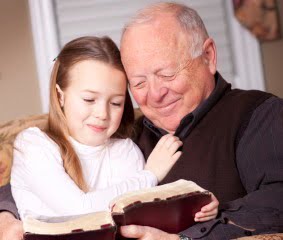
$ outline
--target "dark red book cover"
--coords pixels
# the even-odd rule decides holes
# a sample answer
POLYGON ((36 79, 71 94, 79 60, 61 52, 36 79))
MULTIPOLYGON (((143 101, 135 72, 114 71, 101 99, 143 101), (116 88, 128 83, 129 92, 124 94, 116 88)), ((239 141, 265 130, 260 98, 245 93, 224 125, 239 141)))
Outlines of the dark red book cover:
POLYGON ((116 238, 116 227, 111 226, 111 227, 104 228, 96 230, 91 231, 87 231, 75 230, 73 232, 64 234, 52 235, 37 234, 29 233, 25 233, 24 236, 24 240, 115 240, 116 238))

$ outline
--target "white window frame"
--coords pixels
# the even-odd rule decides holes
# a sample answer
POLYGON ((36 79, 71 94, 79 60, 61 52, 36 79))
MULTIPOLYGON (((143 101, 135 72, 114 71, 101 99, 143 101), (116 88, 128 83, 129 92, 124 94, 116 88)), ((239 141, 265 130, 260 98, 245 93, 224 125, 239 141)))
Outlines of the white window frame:
POLYGON ((39 84, 42 112, 44 113, 48 112, 49 106, 49 85, 50 81, 51 69, 53 64, 53 60, 57 55, 59 51, 59 45, 58 41, 56 25, 55 16, 53 5, 53 1, 49 0, 29 0, 29 6, 31 23, 35 54, 38 80, 39 84))
MULTIPOLYGON (((53 1, 49 0, 37 1, 39 0, 29 0, 29 5, 34 45, 36 61, 42 108, 42 112, 48 112, 49 104, 49 90, 50 74, 53 60, 57 55, 59 51, 59 46, 53 1)), ((224 1, 225 7, 227 10, 227 18, 230 20, 228 25, 231 33, 233 57, 235 70, 234 87, 245 89, 252 89, 265 90, 264 77, 261 53, 260 45, 256 38, 240 25, 234 16, 233 10, 232 1, 224 1)))

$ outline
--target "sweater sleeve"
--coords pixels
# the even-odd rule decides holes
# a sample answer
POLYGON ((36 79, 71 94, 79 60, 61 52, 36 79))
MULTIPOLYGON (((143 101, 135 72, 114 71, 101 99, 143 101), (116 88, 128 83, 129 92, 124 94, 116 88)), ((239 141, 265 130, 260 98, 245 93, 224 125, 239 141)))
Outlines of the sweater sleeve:
POLYGON ((247 228, 260 229, 266 228, 283 231, 283 204, 278 204, 283 202, 283 100, 272 96, 256 109, 242 138, 239 143, 236 154, 237 167, 243 184, 248 194, 243 199, 239 199, 229 203, 227 207, 233 209, 239 209, 233 213, 228 213, 227 217, 237 224, 247 228))
POLYGON ((21 217, 27 214, 35 213, 35 215, 45 215, 45 212, 35 212, 40 211, 42 203, 54 212, 54 216, 75 215, 98 211, 107 210, 110 200, 117 196, 130 190, 137 190, 143 187, 148 187, 156 184, 153 180, 147 181, 148 178, 154 179, 153 173, 141 170, 136 172, 136 174, 123 179, 115 184, 107 188, 85 193, 77 186, 66 172, 62 164, 62 160, 59 153, 58 148, 54 143, 50 144, 44 137, 26 132, 25 134, 18 136, 15 142, 14 163, 13 163, 11 180, 12 192, 20 212, 21 217), (34 200, 34 198, 40 199, 40 202, 34 200))
POLYGON ((11 186, 12 185, 8 184, 7 185, 0 187, 0 212, 5 211, 7 211, 11 213, 17 218, 19 218, 19 216, 17 208, 11 192, 11 186))
POLYGON ((132 183, 137 186, 135 188, 136 190, 157 185, 157 178, 150 171, 144 170, 143 171, 145 162, 144 157, 141 151, 137 145, 130 139, 126 139, 121 141, 122 143, 116 145, 112 151, 113 155, 111 155, 110 160, 112 161, 110 165, 111 165, 112 177, 112 184, 118 183, 128 178, 132 179, 127 183, 132 183))

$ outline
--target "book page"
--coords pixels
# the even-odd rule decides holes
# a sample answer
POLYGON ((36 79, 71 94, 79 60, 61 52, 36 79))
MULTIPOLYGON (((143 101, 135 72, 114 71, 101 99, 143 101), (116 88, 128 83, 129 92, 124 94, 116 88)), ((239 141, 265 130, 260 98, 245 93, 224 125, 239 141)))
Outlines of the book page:
MULTIPOLYGON (((34 219, 28 217, 23 220, 24 231, 27 232, 39 234, 58 234, 69 233, 75 230, 79 230, 81 229, 85 231, 100 229, 102 225, 114 225, 110 212, 104 212, 97 212, 80 216, 75 216, 75 218, 67 221, 59 222, 57 221, 61 218, 56 218, 55 222, 45 222, 34 219)), ((63 220, 63 218, 60 219, 63 220)))

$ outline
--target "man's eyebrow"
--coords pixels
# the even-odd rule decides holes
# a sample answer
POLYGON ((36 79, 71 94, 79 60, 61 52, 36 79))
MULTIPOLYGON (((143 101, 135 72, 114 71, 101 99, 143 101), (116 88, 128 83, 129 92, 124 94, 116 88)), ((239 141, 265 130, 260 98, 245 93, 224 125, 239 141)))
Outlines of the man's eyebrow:
POLYGON ((145 75, 139 74, 135 74, 131 76, 131 80, 133 78, 140 78, 145 77, 145 75))
MULTIPOLYGON (((156 74, 160 72, 166 70, 164 69, 171 68, 168 70, 174 70, 174 66, 172 64, 168 63, 169 64, 164 64, 164 65, 157 68, 154 72, 154 74, 156 74)), ((139 74, 133 74, 130 79, 137 78, 142 78, 147 76, 140 74, 139 74)))
POLYGON ((157 69, 156 69, 154 73, 156 74, 162 71, 167 70, 174 70, 174 68, 172 64, 169 63, 165 65, 160 67, 157 69))

